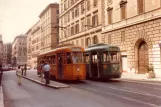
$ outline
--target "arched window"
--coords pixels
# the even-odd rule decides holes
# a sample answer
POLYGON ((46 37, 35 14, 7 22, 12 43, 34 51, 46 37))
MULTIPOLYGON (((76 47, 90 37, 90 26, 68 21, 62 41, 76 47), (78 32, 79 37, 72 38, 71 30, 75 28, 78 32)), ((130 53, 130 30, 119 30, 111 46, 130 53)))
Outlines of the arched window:
POLYGON ((86 40, 86 46, 92 45, 91 44, 91 39, 88 37, 86 40))
POLYGON ((94 36, 93 39, 93 44, 97 44, 98 43, 98 39, 97 36, 94 36))

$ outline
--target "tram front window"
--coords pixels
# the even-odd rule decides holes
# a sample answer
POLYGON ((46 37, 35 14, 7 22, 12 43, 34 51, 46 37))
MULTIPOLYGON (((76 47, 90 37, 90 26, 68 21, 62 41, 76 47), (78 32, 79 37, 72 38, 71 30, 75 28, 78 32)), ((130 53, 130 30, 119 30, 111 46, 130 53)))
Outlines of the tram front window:
POLYGON ((111 62, 116 62, 120 61, 120 57, 119 54, 120 56, 119 52, 109 52, 109 57, 111 62))
POLYGON ((73 63, 83 63, 83 53, 81 52, 75 52, 73 53, 72 54, 72 59, 73 63))

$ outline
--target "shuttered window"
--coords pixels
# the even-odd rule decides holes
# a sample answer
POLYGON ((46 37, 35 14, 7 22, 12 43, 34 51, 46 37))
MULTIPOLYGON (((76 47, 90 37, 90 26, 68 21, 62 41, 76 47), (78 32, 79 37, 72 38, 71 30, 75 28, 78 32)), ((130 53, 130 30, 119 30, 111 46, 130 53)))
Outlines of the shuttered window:
POLYGON ((124 19, 126 19, 126 3, 121 5, 120 4, 121 10, 121 17, 122 21, 124 19))
POLYGON ((144 11, 144 1, 142 0, 137 0, 138 2, 138 14, 142 14, 144 11))
POLYGON ((108 24, 111 24, 112 22, 112 9, 111 9, 107 11, 108 13, 108 24))
POLYGON ((98 26, 98 15, 94 15, 92 18, 92 26, 98 26))

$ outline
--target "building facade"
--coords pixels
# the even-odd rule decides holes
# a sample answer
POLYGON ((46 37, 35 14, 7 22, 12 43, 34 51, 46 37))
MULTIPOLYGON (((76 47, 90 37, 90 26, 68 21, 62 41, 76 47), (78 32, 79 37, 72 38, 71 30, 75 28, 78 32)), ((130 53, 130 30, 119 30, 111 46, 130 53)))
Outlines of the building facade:
POLYGON ((76 45, 81 46, 85 48, 89 45, 98 43, 102 42, 101 38, 102 22, 102 10, 101 8, 102 0, 61 0, 60 6, 59 11, 60 9, 59 22, 59 43, 62 44, 66 44, 71 43, 76 45))
MULTIPOLYGON (((0 33, 0 50, 3 50, 3 46, 2 35, 0 33)), ((3 63, 3 51, 0 51, 0 63, 3 63)))
POLYGON ((103 14, 102 19, 103 20, 102 25, 102 40, 104 43, 117 45, 121 48, 122 68, 124 71, 142 74, 146 73, 148 64, 153 64, 154 66, 154 70, 157 76, 161 77, 161 52, 159 44, 160 44, 161 38, 161 1, 159 0, 103 0, 102 5, 103 14))
POLYGON ((41 46, 41 34, 40 25, 40 21, 39 21, 30 29, 29 30, 26 34, 27 36, 27 65, 33 68, 33 67, 37 66, 37 57, 40 52, 41 46))
POLYGON ((5 43, 3 46, 3 64, 5 65, 9 65, 10 67, 11 63, 11 58, 12 48, 12 44, 10 43, 5 43))
POLYGON ((45 52, 52 49, 56 48, 56 47, 58 43, 58 29, 57 31, 56 26, 60 25, 59 24, 59 18, 58 20, 59 14, 59 4, 55 4, 57 3, 53 4, 50 4, 43 10, 39 16, 40 20, 41 36, 41 52, 45 52))
POLYGON ((12 44, 12 65, 15 66, 19 65, 23 65, 27 63, 27 36, 23 35, 18 35, 20 36, 17 36, 14 40, 12 44))

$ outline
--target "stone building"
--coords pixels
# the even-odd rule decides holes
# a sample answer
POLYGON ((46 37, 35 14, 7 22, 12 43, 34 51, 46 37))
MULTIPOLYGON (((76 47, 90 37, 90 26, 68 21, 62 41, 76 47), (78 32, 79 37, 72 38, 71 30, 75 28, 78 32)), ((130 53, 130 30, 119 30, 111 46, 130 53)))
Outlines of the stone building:
POLYGON ((27 34, 26 32, 27 38, 27 65, 34 68, 37 64, 37 57, 40 52, 41 46, 41 34, 40 25, 40 21, 39 21, 33 26, 32 27, 32 28, 28 30, 27 34))
POLYGON ((161 77, 161 52, 160 48, 161 34, 161 1, 159 0, 103 0, 102 5, 103 14, 102 19, 103 20, 102 25, 102 40, 104 43, 117 45, 121 48, 122 62, 122 67, 124 71, 142 74, 146 73, 147 69, 147 67, 150 63, 154 65, 154 70, 157 76, 161 77))
POLYGON ((59 25, 59 4, 53 3, 55 4, 50 4, 43 10, 39 16, 40 20, 41 32, 41 52, 43 52, 53 49, 57 46, 58 42, 58 31, 55 27, 59 25))
POLYGON ((11 65, 11 56, 12 48, 12 44, 10 43, 4 43, 3 48, 3 64, 6 65, 11 65))
POLYGON ((23 35, 18 35, 20 36, 17 36, 14 40, 12 44, 12 65, 15 66, 19 65, 23 65, 27 63, 27 42, 26 44, 27 40, 27 36, 23 35))
POLYGON ((102 21, 102 10, 101 8, 102 0, 61 0, 60 6, 59 11, 60 9, 59 22, 59 43, 62 44, 66 44, 71 43, 76 45, 81 46, 85 48, 89 45, 101 42, 101 35, 102 25, 101 27, 102 21))

